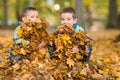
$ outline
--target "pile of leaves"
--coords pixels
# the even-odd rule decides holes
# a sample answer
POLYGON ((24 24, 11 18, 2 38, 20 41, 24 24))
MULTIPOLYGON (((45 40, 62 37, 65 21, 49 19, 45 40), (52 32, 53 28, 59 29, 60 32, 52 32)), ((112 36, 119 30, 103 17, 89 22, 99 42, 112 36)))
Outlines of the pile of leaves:
POLYGON ((12 79, 21 79, 21 75, 23 79, 37 79, 46 80, 50 79, 52 80, 56 80, 61 79, 59 80, 66 79, 64 80, 73 79, 82 79, 89 78, 84 76, 88 74, 85 72, 84 72, 86 68, 86 63, 82 60, 84 60, 83 56, 86 55, 87 55, 87 44, 89 44, 89 40, 85 32, 80 31, 76 33, 75 34, 74 28, 70 25, 68 24, 61 26, 58 27, 57 31, 51 34, 50 33, 50 37, 49 37, 47 31, 46 33, 46 28, 43 26, 47 26, 44 24, 41 28, 40 24, 41 25, 43 21, 40 22, 34 23, 35 22, 26 23, 22 24, 22 25, 19 31, 17 31, 18 33, 19 38, 22 38, 22 43, 20 44, 14 44, 14 46, 13 47, 16 52, 18 51, 19 52, 15 54, 19 54, 25 55, 22 59, 11 63, 8 61, 6 62, 5 60, 4 63, 8 63, 5 68, 4 66, 3 69, 6 71, 2 72, 1 71, 2 77, 2 79, 6 78, 7 79, 11 78, 12 79), (55 45, 56 50, 53 52, 52 59, 51 59, 48 57, 49 55, 47 51, 47 50, 46 46, 44 51, 44 49, 35 49, 33 48, 37 46, 36 45, 45 40, 50 42, 49 43, 50 46, 55 45), (70 50, 75 46, 76 46, 81 50, 77 53, 72 54, 70 50), (28 40, 31 42, 28 44, 26 44, 25 41, 28 40), (41 56, 44 54, 46 54, 46 56, 41 56), (44 35, 40 33, 44 32, 44 35), (49 40, 48 41, 48 36, 49 38, 49 40), (22 48, 22 52, 21 50, 22 48), (20 53, 21 52, 23 53, 20 53), (17 76, 19 77, 16 77, 17 76))
POLYGON ((87 56, 88 54, 88 48, 87 50, 88 45, 90 42, 90 41, 85 32, 81 31, 75 32, 74 28, 69 24, 64 24, 66 25, 58 26, 58 27, 57 31, 51 34, 50 39, 50 45, 55 45, 56 50, 53 52, 52 59, 52 64, 56 65, 55 66, 54 70, 53 71, 53 76, 54 76, 56 80, 58 79, 62 79, 64 78, 65 80, 72 79, 80 79, 85 78, 82 75, 82 70, 85 66, 86 63, 84 61, 84 56, 87 56), (73 49, 76 45, 79 50, 79 52, 75 53, 71 53, 71 49, 73 49))
POLYGON ((90 39, 89 39, 84 31, 81 31, 75 32, 74 28, 69 24, 64 25, 60 26, 59 26, 57 31, 52 34, 51 36, 50 43, 49 41, 50 45, 54 45, 55 43, 56 50, 54 52, 52 57, 54 57, 58 60, 63 60, 66 56, 66 58, 70 57, 68 58, 74 58, 79 60, 77 61, 81 61, 85 58, 83 58, 84 54, 86 57, 88 54, 88 49, 87 49, 89 42, 90 44, 90 39), (75 53, 76 54, 71 53, 71 49, 72 49, 76 46, 79 50, 79 52, 75 53))
MULTIPOLYGON (((51 35, 50 36, 49 41, 51 45, 55 44, 57 47, 52 57, 52 59, 46 58, 40 58, 35 55, 35 54, 39 53, 34 50, 33 54, 31 55, 27 54, 26 53, 24 58, 20 60, 14 62, 10 62, 8 58, 9 58, 9 54, 8 51, 12 44, 12 38, 10 37, 6 37, 0 36, 0 79, 3 80, 89 80, 87 79, 94 80, 120 80, 120 48, 119 50, 120 45, 120 41, 116 42, 114 42, 115 38, 115 36, 110 38, 104 37, 103 34, 101 39, 101 37, 96 39, 95 42, 92 43, 93 47, 93 50, 92 55, 89 62, 88 63, 81 61, 84 60, 80 57, 83 55, 82 52, 77 53, 73 54, 69 53, 68 55, 66 52, 69 52, 69 48, 70 48, 77 44, 76 43, 71 44, 66 41, 71 41, 71 43, 73 39, 75 40, 72 34, 78 34, 71 31, 74 30, 71 28, 67 29, 62 28, 64 31, 60 30, 60 26, 57 31, 51 35), (69 35, 70 38, 69 40, 67 37, 63 38, 63 36, 64 34, 69 35), (57 45, 65 45, 65 47, 64 48, 60 47, 60 49, 57 45), (67 34, 63 32, 69 30, 68 32, 70 31, 72 32, 67 34), (57 41, 59 41, 59 38, 62 44, 58 44, 57 41), (61 36, 57 36, 56 34, 62 35, 61 36), (53 35, 54 37, 53 39, 52 37, 53 35), (69 46, 66 45, 69 44, 69 46), (66 50, 68 51, 63 51, 66 50)), ((112 34, 114 33, 109 31, 108 34, 112 33, 112 34)), ((96 37, 97 33, 97 31, 95 35, 96 37)), ((88 43, 90 42, 87 39, 88 43)), ((68 27, 70 27, 69 24, 68 27)))
MULTIPOLYGON (((45 75, 42 75, 46 73, 47 67, 47 66, 49 63, 50 56, 46 47, 44 46, 40 48, 39 47, 38 48, 39 44, 43 43, 47 44, 49 37, 48 33, 46 32, 48 31, 46 31, 49 26, 48 22, 43 18, 40 18, 40 19, 34 22, 30 22, 22 23, 20 29, 16 31, 18 35, 18 39, 22 39, 22 42, 18 44, 13 44, 12 46, 12 44, 8 47, 12 47, 13 51, 14 56, 15 55, 19 55, 18 54, 22 55, 22 59, 17 61, 10 62, 9 57, 8 55, 7 58, 3 60, 2 59, 2 64, 0 65, 1 69, 0 74, 0 79, 6 79, 6 80, 10 79, 14 80, 15 79, 23 80, 23 79, 27 80, 30 79, 28 80, 35 79, 40 79, 45 80, 45 75)), ((8 54, 8 49, 9 48, 5 49, 6 53, 8 54)), ((3 46, 2 48, 4 49, 3 46)))
MULTIPOLYGON (((91 67, 90 70, 94 70, 94 74, 92 73, 91 75, 93 79, 96 78, 94 79, 99 79, 103 80, 107 79, 108 80, 120 80, 120 48, 119 50, 120 45, 120 41, 118 42, 113 42, 117 39, 114 39, 118 36, 112 36, 110 37, 106 36, 109 38, 103 37, 105 38, 101 38, 101 37, 96 39, 96 43, 95 41, 93 45, 94 49, 91 57, 90 66, 91 67)), ((112 35, 115 33, 110 34, 112 35)))
POLYGON ((47 29, 49 26, 48 22, 43 18, 39 18, 38 20, 33 22, 29 22, 21 23, 21 25, 20 30, 19 28, 16 32, 18 35, 18 39, 22 39, 21 43, 19 44, 13 44, 13 47, 12 48, 14 49, 13 54, 15 55, 20 54, 24 55, 33 53, 35 55, 38 57, 43 57, 44 53, 45 55, 46 50, 45 48, 41 49, 38 48, 39 44, 43 43, 47 43, 49 38, 49 36, 47 30, 47 29), (42 50, 44 51, 41 51, 42 50))

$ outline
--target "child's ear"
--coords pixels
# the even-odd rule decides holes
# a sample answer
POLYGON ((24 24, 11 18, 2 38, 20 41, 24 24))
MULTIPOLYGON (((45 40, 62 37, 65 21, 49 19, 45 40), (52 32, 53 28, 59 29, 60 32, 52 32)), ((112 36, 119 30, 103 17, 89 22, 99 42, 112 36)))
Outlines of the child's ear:
POLYGON ((76 18, 74 18, 74 23, 77 23, 78 19, 76 18))
POLYGON ((26 17, 22 17, 22 21, 25 22, 26 21, 26 17))

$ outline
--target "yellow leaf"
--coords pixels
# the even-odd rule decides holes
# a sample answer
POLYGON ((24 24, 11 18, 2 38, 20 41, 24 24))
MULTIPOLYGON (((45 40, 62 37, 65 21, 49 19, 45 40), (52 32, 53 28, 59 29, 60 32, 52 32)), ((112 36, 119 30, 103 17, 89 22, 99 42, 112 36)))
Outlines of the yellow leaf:
POLYGON ((99 69, 98 71, 100 74, 104 74, 104 71, 99 69))
POLYGON ((67 41, 71 39, 71 37, 69 35, 65 34, 63 36, 62 34, 62 39, 67 41))
POLYGON ((35 28, 42 28, 42 25, 40 25, 35 28))
POLYGON ((14 50, 13 53, 13 55, 15 55, 19 54, 20 51, 18 50, 14 50))
POLYGON ((60 71, 59 69, 55 69, 54 72, 55 75, 61 72, 60 71))
MULTIPOLYGON (((0 75, 4 75, 5 73, 5 72, 1 70, 0 73, 0 75)), ((2 80, 1 77, 0 80, 2 80)))
POLYGON ((33 52, 34 55, 38 54, 36 53, 38 52, 33 52))
POLYGON ((106 58, 104 61, 105 63, 109 63, 110 62, 110 58, 106 58))
POLYGON ((20 54, 21 54, 25 55, 26 53, 26 52, 22 47, 20 50, 20 54))
POLYGON ((32 29, 32 27, 27 27, 27 31, 31 31, 32 29))
POLYGON ((35 35, 39 36, 39 34, 35 31, 34 30, 35 35))
POLYGON ((82 59, 83 58, 80 54, 76 54, 76 58, 78 59, 82 59))
POLYGON ((14 72, 20 69, 20 65, 16 63, 16 64, 12 66, 14 68, 14 72))
POLYGON ((32 64, 37 64, 38 63, 38 59, 37 56, 33 62, 32 60, 32 64))
POLYGON ((83 70, 79 73, 82 75, 87 75, 87 69, 86 68, 82 69, 83 70))
POLYGON ((60 54, 62 53, 58 54, 58 56, 61 60, 62 57, 62 54, 60 54))
POLYGON ((38 68, 43 68, 44 66, 42 63, 38 63, 38 68))
POLYGON ((22 37, 22 45, 25 46, 26 45, 24 39, 22 37))
POLYGON ((1 62, 0 65, 0 67, 4 67, 5 66, 5 62, 1 62))
POLYGON ((72 59, 68 58, 67 61, 67 63, 69 66, 70 67, 74 66, 75 63, 74 62, 72 59))
POLYGON ((78 65, 83 66, 83 63, 81 62, 78 63, 80 64, 78 65))
POLYGON ((24 31, 20 28, 21 29, 16 30, 16 33, 20 36, 23 32, 24 31))
POLYGON ((20 74, 22 75, 26 74, 30 73, 28 72, 30 71, 23 69, 20 74))
POLYGON ((54 80, 54 77, 52 76, 50 76, 49 80, 54 80))
POLYGON ((71 44, 72 44, 72 41, 69 40, 68 43, 71 44))
POLYGON ((29 44, 29 41, 25 40, 22 38, 22 45, 25 46, 29 44))

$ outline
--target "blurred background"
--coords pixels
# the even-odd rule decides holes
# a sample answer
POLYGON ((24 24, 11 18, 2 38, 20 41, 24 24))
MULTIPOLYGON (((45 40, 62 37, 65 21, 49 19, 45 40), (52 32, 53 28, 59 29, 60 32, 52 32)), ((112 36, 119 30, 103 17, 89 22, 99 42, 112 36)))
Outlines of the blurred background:
POLYGON ((62 9, 66 7, 71 7, 75 9, 77 13, 78 21, 79 25, 83 26, 86 30, 96 31, 98 30, 102 30, 108 28, 115 28, 119 29, 120 27, 120 0, 0 0, 0 29, 15 29, 15 28, 17 25, 21 12, 24 8, 29 6, 33 6, 39 10, 39 15, 46 18, 49 22, 51 26, 52 29, 56 28, 59 24, 59 14, 62 9))

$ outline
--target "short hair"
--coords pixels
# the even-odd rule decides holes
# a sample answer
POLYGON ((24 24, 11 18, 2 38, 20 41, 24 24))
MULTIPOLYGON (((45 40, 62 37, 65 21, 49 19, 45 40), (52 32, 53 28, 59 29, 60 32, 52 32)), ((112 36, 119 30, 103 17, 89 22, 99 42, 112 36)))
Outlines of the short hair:
POLYGON ((21 17, 25 17, 27 15, 27 11, 38 11, 36 8, 32 7, 26 7, 28 8, 24 8, 22 12, 21 17))
POLYGON ((76 12, 73 8, 69 7, 65 8, 61 11, 61 13, 59 14, 66 13, 72 13, 73 14, 73 18, 76 18, 76 12))

